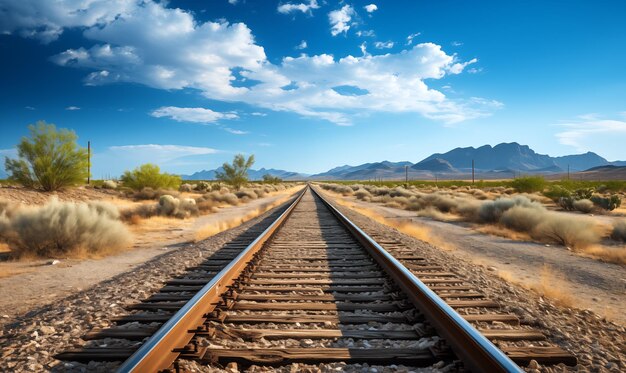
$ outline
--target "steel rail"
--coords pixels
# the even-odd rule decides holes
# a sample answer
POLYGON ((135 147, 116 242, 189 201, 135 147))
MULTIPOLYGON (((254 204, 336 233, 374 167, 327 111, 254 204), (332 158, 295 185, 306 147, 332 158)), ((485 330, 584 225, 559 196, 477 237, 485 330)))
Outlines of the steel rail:
POLYGON ((401 263, 390 254, 373 239, 353 223, 318 192, 314 188, 310 188, 314 193, 345 226, 366 249, 369 253, 406 294, 415 306, 424 313, 440 335, 444 337, 455 353, 466 365, 471 370, 477 372, 524 372, 521 368, 477 330, 401 263))
POLYGON ((206 314, 212 311, 218 303, 221 296, 226 290, 240 275, 252 259, 254 255, 282 224, 288 217, 301 199, 309 186, 307 185, 287 209, 262 233, 208 283, 164 324, 159 329, 155 334, 151 337, 116 370, 121 373, 140 372, 156 372, 169 368, 179 354, 175 349, 184 346, 194 337, 189 331, 203 324, 206 314))

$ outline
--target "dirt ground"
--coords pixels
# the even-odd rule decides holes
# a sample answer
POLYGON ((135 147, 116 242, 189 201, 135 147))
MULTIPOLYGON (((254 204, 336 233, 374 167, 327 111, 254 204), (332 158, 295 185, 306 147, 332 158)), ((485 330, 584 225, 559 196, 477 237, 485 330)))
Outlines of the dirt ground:
POLYGON ((377 204, 360 201, 353 197, 341 197, 334 193, 324 193, 331 198, 345 201, 357 207, 372 211, 388 220, 408 220, 428 228, 436 246, 438 242, 445 242, 449 254, 485 266, 490 271, 511 282, 529 288, 550 288, 552 295, 569 301, 575 308, 588 309, 626 326, 626 315, 623 311, 626 307, 626 266, 602 262, 595 259, 580 256, 568 251, 565 247, 545 245, 532 242, 517 241, 482 233, 474 229, 471 225, 457 222, 442 222, 415 216, 414 212, 382 206, 377 204))
POLYGON ((241 205, 224 207, 215 213, 184 220, 171 218, 155 217, 143 221, 137 226, 131 227, 134 237, 134 245, 129 251, 99 259, 61 259, 58 264, 51 265, 52 260, 15 261, 0 263, 0 303, 0 326, 15 316, 81 291, 105 280, 127 271, 155 257, 175 249, 187 246, 191 247, 196 239, 197 231, 207 226, 220 226, 224 228, 214 232, 234 227, 264 212, 268 209, 286 200, 303 186, 299 186, 282 191, 273 193, 265 198, 260 198, 241 205), (225 221, 229 224, 219 224, 225 221))

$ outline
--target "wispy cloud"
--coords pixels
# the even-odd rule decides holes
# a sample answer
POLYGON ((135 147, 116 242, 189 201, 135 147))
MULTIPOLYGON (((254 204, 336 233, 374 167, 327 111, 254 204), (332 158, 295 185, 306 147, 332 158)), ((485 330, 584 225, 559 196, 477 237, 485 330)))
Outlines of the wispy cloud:
POLYGON ((455 41, 451 42, 451 45, 456 47, 464 45, 463 44, 463 43, 459 41, 455 41))
POLYGON ((287 14, 299 11, 303 13, 310 13, 312 10, 320 8, 316 0, 311 0, 307 3, 287 3, 281 4, 277 7, 277 11, 283 14, 287 14))
POLYGON ((374 37, 375 35, 375 34, 374 30, 360 30, 355 33, 357 37, 374 37))
POLYGON ((74 106, 69 106, 65 108, 65 110, 72 111, 76 111, 81 109, 80 107, 74 106))
POLYGON ((242 135, 249 134, 249 132, 248 131, 244 131, 230 128, 226 127, 225 126, 224 130, 232 134, 238 135, 242 135))
POLYGON ((295 49, 300 50, 306 49, 308 46, 307 42, 306 40, 302 40, 295 48, 295 49))
POLYGON ((422 34, 418 32, 419 33, 414 33, 407 36, 406 41, 407 39, 406 45, 411 45, 413 43, 413 39, 414 39, 422 34))
POLYGON ((394 44, 394 42, 393 41, 381 42, 379 41, 374 43, 374 47, 378 49, 388 49, 393 48, 394 44))
POLYGON ((252 112, 251 115, 255 116, 259 116, 263 117, 267 116, 267 113, 257 112, 252 112))
POLYGON ((222 119, 237 119, 238 117, 237 113, 228 112, 224 113, 220 112, 216 112, 212 110, 203 108, 188 108, 168 106, 159 108, 151 112, 151 115, 158 118, 163 117, 167 117, 180 122, 203 123, 212 123, 222 119))
POLYGON ((564 130, 556 134, 558 141, 562 144, 575 147, 579 151, 587 151, 593 146, 606 142, 612 142, 626 144, 626 119, 605 119, 596 114, 587 114, 579 116, 576 120, 555 124, 556 126, 564 128, 564 130))

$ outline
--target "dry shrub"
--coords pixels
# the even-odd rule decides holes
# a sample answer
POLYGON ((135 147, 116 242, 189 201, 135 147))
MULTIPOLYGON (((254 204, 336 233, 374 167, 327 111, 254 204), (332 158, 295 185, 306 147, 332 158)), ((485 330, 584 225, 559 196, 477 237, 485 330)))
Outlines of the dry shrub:
POLYGON ((426 209, 420 210, 417 212, 417 216, 423 217, 427 217, 435 220, 442 221, 451 221, 456 220, 455 217, 449 214, 443 213, 436 209, 432 207, 427 207, 426 209))
POLYGON ((614 222, 612 231, 611 236, 612 239, 618 241, 626 242, 626 220, 619 220, 614 222))
POLYGON ((118 187, 117 183, 113 180, 104 180, 102 184, 102 187, 105 189, 115 189, 118 187))
POLYGON ((475 230, 481 233, 520 241, 531 241, 531 236, 527 233, 516 231, 503 226, 497 225, 482 225, 475 228, 475 230))
POLYGON ((60 202, 55 197, 45 205, 36 207, 20 208, 10 218, 5 214, 0 215, 0 232, 16 257, 38 257, 95 256, 114 252, 127 246, 130 241, 130 234, 119 219, 119 213, 114 206, 101 202, 80 203, 60 202))
POLYGON ((165 195, 160 198, 157 209, 159 215, 175 217, 184 219, 193 216, 198 215, 199 211, 195 200, 191 198, 176 198, 170 195, 165 195))
POLYGON ((370 200, 372 196, 370 192, 367 190, 363 188, 358 188, 354 193, 354 195, 357 199, 366 201, 365 200, 369 201, 370 200))
POLYGON ((584 253, 607 262, 619 264, 626 264, 626 249, 623 247, 611 247, 596 245, 592 245, 583 249, 584 253))
POLYGON ((239 203, 239 199, 235 194, 228 192, 223 193, 219 192, 209 192, 211 193, 204 194, 201 198, 204 200, 210 200, 220 204, 237 205, 239 203))
POLYGON ((164 195, 169 195, 178 198, 180 194, 176 191, 171 190, 159 189, 156 190, 150 187, 146 187, 132 194, 132 198, 136 200, 158 200, 164 195))
POLYGON ((235 194, 237 198, 245 202, 245 201, 250 200, 257 199, 257 194, 252 190, 248 189, 244 189, 239 191, 235 192, 235 194))
POLYGON ((562 276, 553 270, 548 265, 544 265, 541 272, 540 277, 538 282, 530 287, 533 290, 547 298, 554 300, 556 304, 566 307, 573 307, 575 303, 575 298, 566 288, 565 282, 562 278, 562 276))
POLYGON ((402 197, 407 198, 413 196, 414 194, 408 190, 402 187, 397 187, 393 189, 392 189, 389 194, 392 197, 402 197))
POLYGON ((519 232, 532 232, 541 222, 544 219, 546 211, 535 207, 521 206, 518 205, 511 208, 504 212, 500 219, 500 223, 504 225, 507 228, 515 230, 519 232))
POLYGON ((582 200, 577 200, 573 202, 573 208, 578 211, 585 213, 590 213, 594 210, 594 205, 592 201, 588 199, 580 199, 582 200))
POLYGON ((551 242, 577 249, 584 249, 597 242, 601 239, 600 234, 598 233, 596 224, 590 220, 579 217, 552 212, 547 212, 544 216, 541 222, 531 233, 534 238, 543 241, 551 242))
POLYGON ((471 193, 475 198, 480 200, 484 200, 488 199, 488 195, 483 191, 479 189, 473 189, 471 193))
POLYGON ((528 207, 543 208, 542 206, 529 200, 526 196, 516 196, 512 198, 499 198, 493 201, 484 202, 480 207, 478 211, 478 217, 481 222, 493 223, 499 221, 500 218, 505 211, 515 206, 523 206, 528 207))
POLYGON ((186 183, 180 185, 179 190, 181 192, 191 192, 194 190, 194 186, 190 184, 186 183))

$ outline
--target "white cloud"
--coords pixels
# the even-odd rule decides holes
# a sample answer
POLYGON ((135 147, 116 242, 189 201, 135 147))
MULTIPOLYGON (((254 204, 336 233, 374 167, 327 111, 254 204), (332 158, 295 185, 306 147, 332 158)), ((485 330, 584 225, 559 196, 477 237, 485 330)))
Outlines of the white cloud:
POLYGON ((328 14, 329 21, 331 25, 331 35, 335 36, 341 33, 346 33, 351 27, 349 23, 356 14, 353 8, 349 5, 344 5, 341 9, 332 11, 328 14))
POLYGON ((158 157, 163 158, 163 157, 167 158, 188 155, 214 154, 219 151, 213 148, 203 147, 186 146, 176 145, 146 144, 134 145, 112 146, 108 149, 116 153, 124 152, 143 152, 147 154, 154 154, 158 157))
POLYGON ((625 158, 622 145, 626 143, 626 119, 622 120, 618 119, 604 119, 596 114, 580 115, 578 120, 564 122, 556 125, 565 129, 555 135, 561 144, 575 147, 579 151, 587 151, 593 148, 602 148, 604 153, 610 156, 621 159, 625 158), (614 154, 607 154, 612 152, 614 154))
POLYGON ((302 50, 307 48, 308 46, 307 42, 305 41, 307 40, 302 40, 299 45, 296 46, 295 49, 302 50))
POLYGON ((483 68, 478 68, 472 67, 467 70, 467 72, 471 74, 475 74, 479 73, 483 71, 483 68))
MULTIPOLYGON (((52 61, 62 66, 81 68, 91 71, 85 79, 85 84, 100 85, 121 82, 132 82, 160 89, 175 90, 189 88, 196 90, 209 99, 227 102, 242 102, 257 108, 297 113, 305 117, 317 118, 343 125, 350 124, 354 117, 376 112, 411 112, 446 122, 453 122, 488 115, 494 107, 470 100, 450 99, 440 91, 429 87, 426 82, 463 72, 468 64, 475 63, 476 59, 464 62, 455 55, 449 55, 438 45, 431 43, 421 43, 396 53, 371 55, 365 51, 362 56, 302 55, 298 57, 286 57, 276 64, 269 61, 262 46, 256 44, 252 31, 244 23, 202 22, 194 18, 193 14, 184 10, 167 8, 165 3, 146 0, 134 7, 131 14, 122 14, 111 20, 106 18, 95 27, 86 27, 83 35, 90 40, 91 47, 67 50, 52 57, 52 61), (342 95, 333 89, 338 86, 352 86, 366 93, 361 95, 342 95), (250 83, 239 85, 244 80, 250 83)), ((155 110, 153 114, 200 123, 209 123, 221 119, 235 119, 236 113, 218 113, 202 108, 177 108, 167 107, 155 110)), ((351 26, 352 16, 357 14, 348 4, 329 17, 337 33, 346 32, 351 26)))
POLYGON ((251 115, 255 116, 259 116, 264 117, 268 115, 266 113, 258 112, 252 112, 251 115))
POLYGON ((453 46, 462 46, 463 44, 463 43, 458 41, 454 41, 450 44, 453 46))
POLYGON ((248 131, 244 131, 230 128, 226 127, 224 130, 232 134, 238 135, 242 135, 249 134, 249 132, 248 131))
POLYGON ((234 5, 235 5, 240 1, 238 0, 228 0, 229 4, 234 5))
POLYGON ((355 33, 358 37, 373 37, 375 36, 375 32, 372 30, 360 30, 355 33))
POLYGON ((373 4, 369 4, 365 6, 364 5, 364 9, 369 13, 371 13, 377 10, 378 9, 377 5, 373 4))
POLYGON ((205 123, 211 123, 223 119, 238 119, 238 114, 227 112, 228 113, 216 112, 210 109, 200 108, 187 108, 168 106, 170 107, 161 107, 151 112, 151 115, 158 118, 163 117, 167 117, 180 122, 205 123))
POLYGON ((137 9, 138 0, 58 0, 54 1, 42 0, 0 0, 0 34, 10 34, 17 31, 21 36, 38 39, 45 43, 56 40, 62 33, 65 28, 89 27, 107 24, 121 16, 127 16, 137 9))
POLYGON ((69 106, 64 109, 70 111, 75 111, 80 110, 80 107, 74 106, 69 106))
POLYGON ((379 41, 374 43, 375 48, 380 49, 388 49, 393 48, 394 44, 392 41, 382 42, 379 41))
POLYGON ((421 35, 421 33, 417 32, 419 33, 414 33, 407 36, 407 40, 406 45, 411 45, 413 43, 413 39, 421 35))
POLYGON ((278 13, 287 14, 299 11, 303 13, 307 13, 311 12, 311 10, 320 8, 316 0, 311 0, 307 3, 296 3, 298 4, 290 3, 280 4, 277 9, 278 13))

